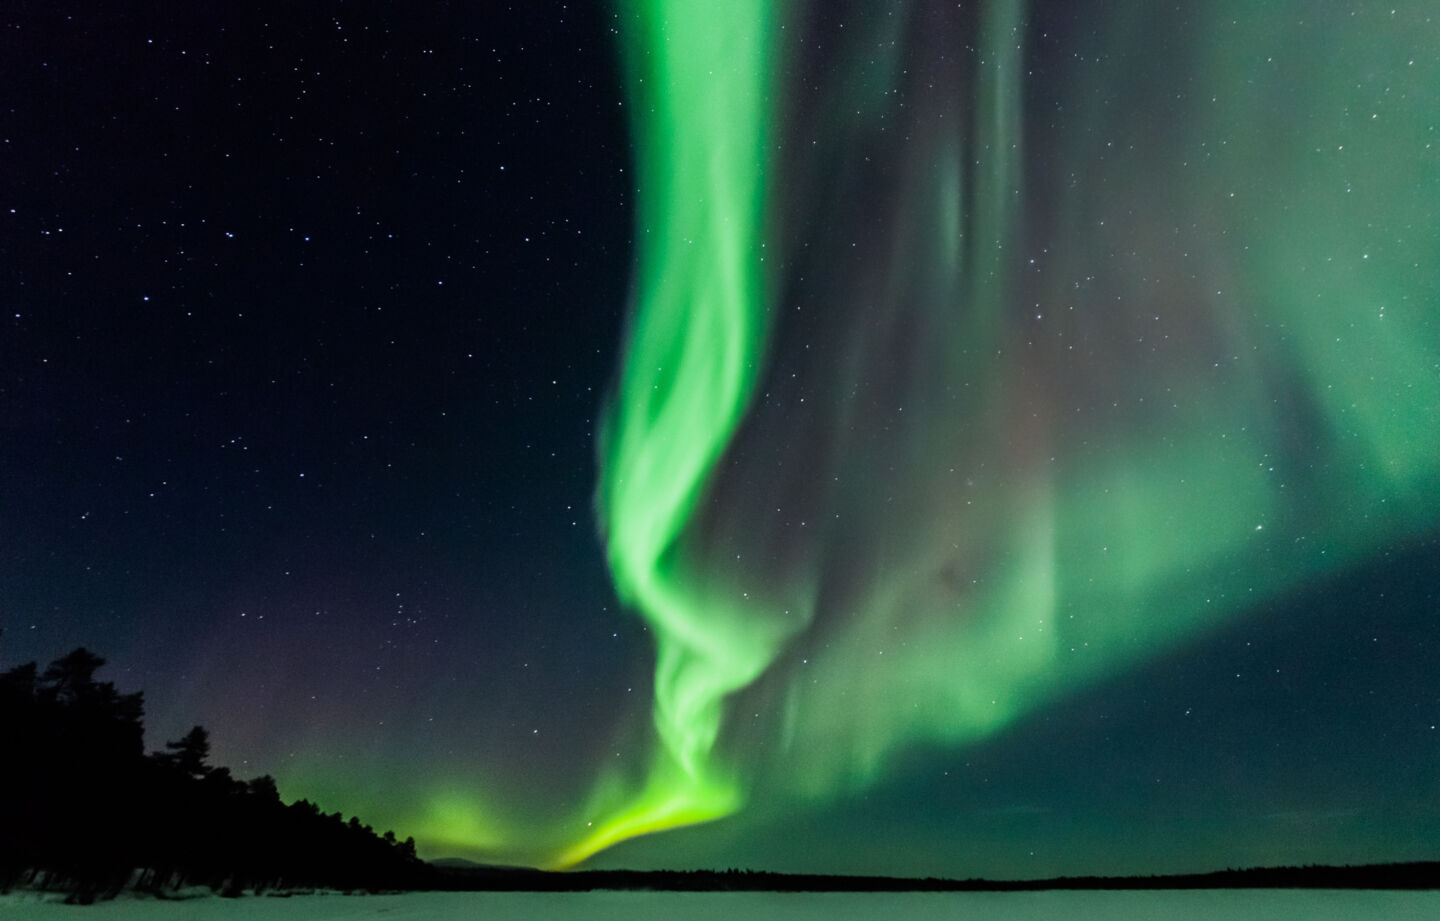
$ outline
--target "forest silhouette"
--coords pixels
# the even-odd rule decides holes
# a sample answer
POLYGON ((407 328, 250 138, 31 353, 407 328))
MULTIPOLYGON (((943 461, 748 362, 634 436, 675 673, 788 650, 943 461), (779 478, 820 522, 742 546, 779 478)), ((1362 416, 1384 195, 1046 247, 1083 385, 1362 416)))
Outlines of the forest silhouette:
POLYGON ((6 754, 0 758, 0 893, 19 885, 69 892, 72 901, 89 902, 129 887, 163 896, 185 887, 206 886, 220 893, 306 888, 377 891, 422 888, 428 866, 417 858, 413 839, 397 840, 392 831, 379 835, 356 818, 324 813, 307 799, 284 805, 272 776, 237 780, 227 768, 209 765, 209 736, 199 725, 154 753, 144 752, 143 693, 123 694, 94 676, 106 661, 85 648, 77 648, 40 671, 33 662, 0 674, 0 734, 6 754))

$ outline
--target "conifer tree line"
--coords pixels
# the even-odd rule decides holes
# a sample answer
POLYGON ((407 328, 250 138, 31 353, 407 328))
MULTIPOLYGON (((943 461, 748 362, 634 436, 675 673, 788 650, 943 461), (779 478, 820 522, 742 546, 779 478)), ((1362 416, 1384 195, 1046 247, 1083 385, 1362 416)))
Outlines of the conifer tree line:
POLYGON ((95 680, 105 660, 81 647, 50 664, 43 672, 30 662, 0 675, 0 893, 20 883, 70 891, 79 902, 105 897, 129 885, 161 895, 184 886, 206 885, 220 892, 318 887, 353 890, 422 888, 429 868, 416 855, 413 839, 398 841, 392 831, 379 835, 356 818, 324 813, 307 799, 284 805, 272 777, 237 780, 226 767, 210 766, 208 733, 200 726, 149 755, 143 749, 143 693, 120 694, 112 683, 95 680))

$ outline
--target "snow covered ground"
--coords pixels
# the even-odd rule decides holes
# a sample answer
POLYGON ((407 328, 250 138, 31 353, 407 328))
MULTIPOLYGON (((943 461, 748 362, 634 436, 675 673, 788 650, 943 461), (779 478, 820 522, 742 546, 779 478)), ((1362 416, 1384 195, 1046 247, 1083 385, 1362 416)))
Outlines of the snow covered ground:
POLYGON ((127 897, 91 906, 67 906, 26 893, 0 897, 0 920, 9 921, 72 919, 95 921, 345 921, 374 918, 389 921, 469 921, 528 921, 534 919, 605 921, 664 918, 680 921, 734 921, 738 918, 783 921, 827 921, 850 918, 1028 921, 1053 918, 1068 921, 1104 921, 1164 918, 1168 921, 1219 919, 1294 921, 1433 921, 1440 916, 1440 892, 1387 892, 1292 890, 1207 890, 1168 892, 1123 892, 795 894, 606 892, 541 894, 529 893, 425 893, 389 896, 308 895, 288 898, 250 897, 234 900, 209 897, 180 901, 160 901, 127 897))

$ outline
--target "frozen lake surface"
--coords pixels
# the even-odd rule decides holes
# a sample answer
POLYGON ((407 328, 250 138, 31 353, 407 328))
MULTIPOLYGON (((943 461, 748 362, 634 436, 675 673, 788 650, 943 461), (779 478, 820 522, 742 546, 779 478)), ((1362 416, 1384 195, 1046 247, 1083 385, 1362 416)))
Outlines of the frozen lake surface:
POLYGON ((21 894, 0 898, 0 920, 83 919, 90 921, 200 921, 231 919, 263 921, 347 921, 351 919, 519 921, 534 919, 609 921, 662 918, 678 921, 765 921, 827 921, 850 918, 1004 921, 1059 919, 1066 921, 1105 921, 1164 918, 1168 921, 1212 919, 1264 919, 1268 921, 1361 921, 1433 921, 1440 916, 1440 892, 1406 892, 1331 890, 1186 890, 1170 891, 983 893, 698 893, 611 891, 583 893, 424 893, 384 896, 309 895, 289 898, 253 897, 232 900, 210 897, 181 901, 124 898, 91 906, 67 906, 21 894))

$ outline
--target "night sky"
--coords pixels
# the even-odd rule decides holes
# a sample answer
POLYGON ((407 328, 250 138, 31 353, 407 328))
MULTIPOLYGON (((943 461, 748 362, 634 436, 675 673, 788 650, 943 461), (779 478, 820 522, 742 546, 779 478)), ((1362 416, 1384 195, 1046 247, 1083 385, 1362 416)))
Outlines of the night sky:
POLYGON ((145 696, 150 747, 205 724, 217 763, 417 841, 422 855, 549 866, 698 867, 996 877, 1197 870, 1260 864, 1436 859, 1440 845, 1440 8, 1424 2, 828 2, 414 3, 21 3, 0 13, 0 669, 89 646, 110 662, 100 676, 145 696))

